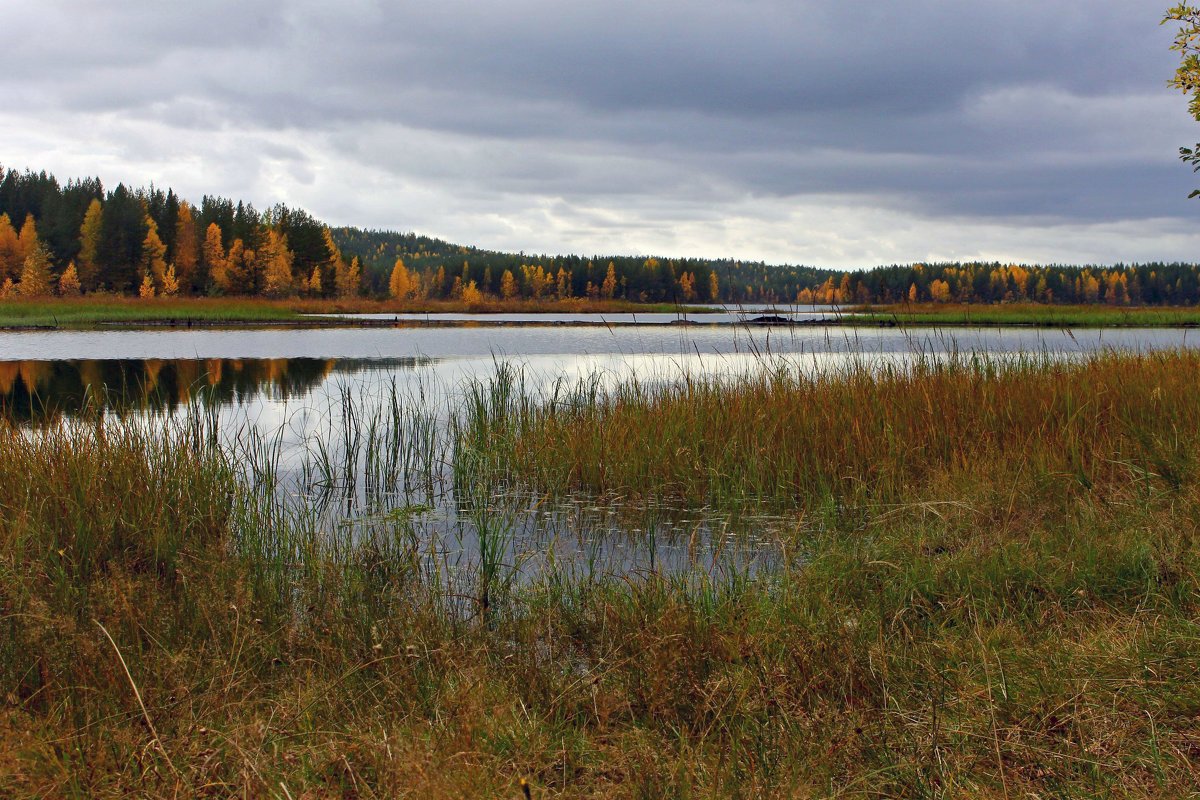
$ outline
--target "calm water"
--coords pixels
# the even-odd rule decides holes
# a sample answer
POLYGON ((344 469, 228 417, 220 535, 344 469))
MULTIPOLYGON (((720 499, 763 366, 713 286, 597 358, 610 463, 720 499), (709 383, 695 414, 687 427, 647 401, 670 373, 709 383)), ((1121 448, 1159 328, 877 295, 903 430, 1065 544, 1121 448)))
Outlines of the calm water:
POLYGON ((527 313, 472 314, 468 313, 342 314, 311 315, 315 317, 350 318, 401 322, 405 321, 477 323, 491 325, 516 324, 590 324, 607 326, 626 325, 669 324, 681 322, 710 325, 743 323, 764 316, 782 317, 793 322, 810 322, 845 317, 847 313, 828 306, 761 304, 746 304, 734 306, 691 306, 708 310, 702 313, 675 312, 671 313, 617 313, 613 314, 527 313))
POLYGON ((0 332, 0 405, 7 416, 25 423, 78 414, 88 404, 121 413, 181 416, 196 397, 203 397, 222 436, 239 444, 248 473, 271 483, 278 495, 328 530, 402 528, 439 554, 441 568, 468 573, 477 568, 481 528, 503 522, 503 562, 518 575, 533 574, 552 562, 576 570, 672 569, 701 561, 719 569, 757 570, 779 560, 797 531, 795 520, 766 517, 735 520, 698 510, 599 507, 582 499, 564 503, 513 494, 486 499, 490 520, 479 518, 479 503, 466 504, 451 480, 445 427, 468 381, 493 377, 499 361, 520 365, 528 392, 549 392, 559 382, 598 376, 607 384, 627 379, 669 381, 686 374, 737 374, 780 363, 818 371, 851 361, 899 361, 956 351, 998 354, 1021 352, 1080 353, 1106 348, 1146 350, 1197 346, 1200 336, 1183 330, 1131 330, 943 329, 936 331, 814 326, 762 327, 731 325, 502 326, 196 330, 116 330, 73 332, 0 332))

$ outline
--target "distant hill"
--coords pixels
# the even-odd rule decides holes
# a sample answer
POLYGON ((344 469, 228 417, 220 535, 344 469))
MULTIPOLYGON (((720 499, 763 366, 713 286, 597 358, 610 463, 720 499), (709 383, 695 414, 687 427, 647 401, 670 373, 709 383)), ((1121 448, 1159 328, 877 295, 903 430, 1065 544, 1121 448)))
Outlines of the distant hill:
POLYGON ((660 302, 792 302, 802 289, 817 285, 839 272, 805 267, 772 266, 759 262, 737 262, 730 260, 653 258, 621 256, 558 256, 490 251, 414 234, 343 227, 331 229, 332 237, 344 255, 358 257, 363 266, 364 280, 373 292, 384 293, 396 261, 400 258, 409 270, 436 275, 440 270, 448 282, 458 277, 464 285, 473 279, 483 292, 500 295, 503 273, 508 270, 521 284, 533 282, 539 268, 543 274, 553 276, 556 291, 559 271, 568 273, 570 296, 585 297, 591 292, 602 293, 611 263, 616 280, 613 295, 635 301, 660 302), (713 275, 716 279, 717 293, 713 294, 713 275))

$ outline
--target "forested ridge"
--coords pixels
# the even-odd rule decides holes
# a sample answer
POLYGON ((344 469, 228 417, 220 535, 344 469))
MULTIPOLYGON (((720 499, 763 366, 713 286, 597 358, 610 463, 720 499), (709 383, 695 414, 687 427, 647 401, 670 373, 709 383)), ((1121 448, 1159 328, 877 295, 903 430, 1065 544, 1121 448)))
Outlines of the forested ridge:
POLYGON ((96 177, 61 182, 49 173, 0 169, 0 296, 31 297, 105 292, 127 295, 220 295, 321 298, 363 296, 479 302, 486 298, 582 298, 658 302, 886 303, 891 302, 1013 302, 1187 305, 1200 301, 1200 268, 1196 264, 1158 263, 1107 266, 1019 265, 996 263, 910 264, 846 272, 798 266, 724 260, 618 256, 555 256, 489 251, 410 233, 329 227, 306 212, 279 204, 260 212, 249 203, 207 195, 195 206, 170 189, 117 187, 107 191, 96 177))

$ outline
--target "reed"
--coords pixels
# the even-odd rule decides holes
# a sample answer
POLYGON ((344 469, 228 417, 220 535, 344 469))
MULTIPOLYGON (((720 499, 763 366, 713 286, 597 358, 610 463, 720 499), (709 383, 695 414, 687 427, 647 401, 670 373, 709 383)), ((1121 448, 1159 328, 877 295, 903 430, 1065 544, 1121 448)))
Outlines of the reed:
POLYGON ((841 368, 816 370, 801 362, 776 362, 750 375, 732 379, 706 376, 671 382, 627 382, 605 391, 593 380, 560 397, 467 411, 493 462, 512 479, 546 492, 665 498, 687 506, 737 506, 762 503, 809 512, 830 506, 865 507, 991 495, 991 502, 1022 507, 1055 503, 1085 491, 1160 492, 1194 480, 1199 432, 1192 422, 1200 411, 1200 355, 1185 351, 1154 353, 1102 353, 1071 359, 1047 355, 918 357, 915 362, 872 365, 856 360, 841 368))

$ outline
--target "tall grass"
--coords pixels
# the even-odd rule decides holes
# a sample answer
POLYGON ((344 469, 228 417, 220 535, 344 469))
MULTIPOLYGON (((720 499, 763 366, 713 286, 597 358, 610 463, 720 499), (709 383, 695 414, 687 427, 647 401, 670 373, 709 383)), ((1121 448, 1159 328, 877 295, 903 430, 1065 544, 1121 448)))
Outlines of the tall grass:
MULTIPOLYGON (((829 475, 852 476, 874 463, 845 452, 871 442, 854 436, 851 412, 810 395, 857 398, 895 427, 906 414, 975 424, 961 454, 930 433, 916 452, 886 440, 872 452, 890 459, 877 495, 827 477, 805 485, 776 479, 764 441, 788 445, 784 424, 768 439, 734 439, 749 467, 730 456, 724 498, 762 500, 820 516, 826 524, 801 526, 777 569, 572 575, 551 570, 527 582, 504 581, 503 546, 489 552, 467 596, 436 567, 407 514, 362 516, 351 529, 325 527, 324 516, 278 499, 279 470, 247 463, 279 459, 273 440, 217 443, 206 424, 106 420, 33 431, 3 429, 0 444, 0 796, 223 796, 520 796, 521 778, 541 797, 852 797, 1183 796, 1200 781, 1198 575, 1199 485, 1190 466, 1197 424, 1183 392, 1198 363, 1189 355, 1102 356, 1077 364, 981 361, 829 376, 769 375, 750 382, 602 389, 597 381, 535 399, 512 370, 472 394, 447 431, 454 500, 473 525, 503 538, 512 520, 495 503, 507 480, 576 474, 500 470, 557 427, 590 437, 581 422, 635 420, 652 430, 588 453, 623 461, 634 447, 678 448, 688 431, 709 446, 746 430, 735 415, 802 407, 835 429, 817 439, 829 475), (699 421, 678 420, 683 400, 726 397, 724 415, 691 408, 699 421), (1080 470, 1050 472, 1052 450, 1075 442, 1080 470), (1001 461, 1004 481, 963 455, 977 446, 1001 461), (1070 412, 1037 426, 1022 405, 1070 412)), ((361 437, 349 450, 399 487, 389 418, 354 413, 361 437)), ((635 472, 641 484, 610 482, 607 491, 688 498, 689 470, 635 472)), ((897 431, 918 437, 922 422, 914 418, 897 431)))
MULTIPOLYGON (((736 506, 755 502, 809 511, 828 505, 859 506, 942 500, 985 489, 1010 499, 1014 507, 1113 486, 1156 492, 1192 481, 1200 433, 1193 421, 1200 415, 1200 355, 1187 351, 1144 354, 1107 352, 1072 360, 1049 355, 924 357, 911 364, 871 364, 860 360, 832 370, 812 370, 795 363, 732 379, 706 376, 665 383, 625 382, 608 391, 591 381, 556 399, 469 410, 474 440, 487 441, 486 450, 496 468, 544 491, 669 498, 688 505, 736 506)), ((511 379, 502 374, 491 380, 495 386, 511 379)))

